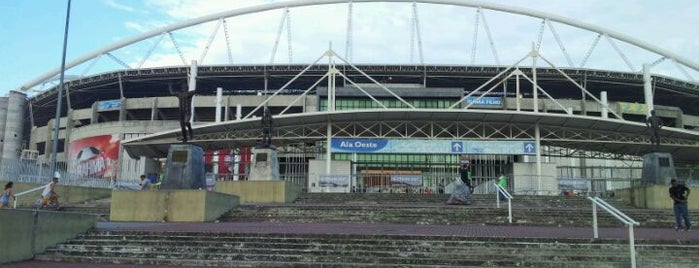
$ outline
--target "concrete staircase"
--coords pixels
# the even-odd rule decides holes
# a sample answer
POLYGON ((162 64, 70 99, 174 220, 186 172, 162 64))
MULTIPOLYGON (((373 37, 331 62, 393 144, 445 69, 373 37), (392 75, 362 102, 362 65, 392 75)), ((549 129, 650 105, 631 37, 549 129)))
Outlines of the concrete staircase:
MULTIPOLYGON (((630 267, 629 248, 627 239, 557 238, 544 238, 523 234, 519 236, 494 235, 485 233, 468 236, 445 235, 426 232, 417 234, 345 234, 296 232, 292 226, 281 232, 236 232, 235 228, 207 231, 164 231, 157 226, 150 231, 120 230, 116 228, 95 230, 59 245, 36 257, 40 261, 137 265, 258 267, 545 267, 630 267)), ((388 227, 399 229, 403 226, 450 226, 459 227, 490 225, 499 228, 538 226, 560 230, 559 226, 591 226, 591 204, 583 197, 562 197, 518 196, 513 200, 514 224, 508 224, 506 204, 496 209, 494 195, 474 196, 474 204, 470 206, 448 206, 444 204, 449 195, 391 194, 307 194, 302 194, 293 204, 249 204, 233 209, 216 223, 205 226, 202 230, 226 224, 259 222, 282 224, 286 223, 313 229, 313 224, 341 223, 355 226, 402 224, 388 227)), ((699 240, 669 239, 636 239, 637 267, 653 267, 674 268, 699 267, 699 240)), ((637 209, 619 202, 610 202, 625 213, 641 223, 641 227, 657 227, 666 231, 674 226, 671 211, 637 209)), ((617 220, 600 210, 599 226, 623 227, 617 220)))
POLYGON ((101 199, 92 200, 81 203, 73 203, 61 205, 64 211, 75 212, 81 213, 99 215, 99 221, 108 221, 110 212, 111 198, 107 198, 101 199))
MULTIPOLYGON (((119 231, 94 231, 60 245, 37 257, 38 260, 86 263, 113 263, 147 265, 223 266, 246 267, 543 267, 630 267, 628 244, 624 241, 596 241, 581 239, 487 238, 428 236, 334 235, 294 234, 178 233, 162 233, 119 231)), ((699 259, 696 255, 699 246, 655 243, 637 245, 639 267, 692 267, 699 259)))
MULTIPOLYGON (((314 194, 305 193, 293 204, 251 204, 239 206, 222 217, 220 221, 248 222, 253 221, 284 222, 297 222, 370 223, 421 224, 459 225, 462 224, 509 224, 507 207, 506 203, 501 202, 500 208, 496 208, 494 195, 475 195, 471 206, 448 206, 444 204, 449 195, 391 194, 314 194)), ((518 196, 513 199, 513 224, 530 225, 578 226, 592 226, 592 203, 584 197, 542 196, 518 196)), ((674 224, 674 217, 671 210, 660 210, 638 209, 621 202, 609 201, 617 208, 646 227, 663 228, 672 228, 674 224)), ((598 209, 598 226, 624 226, 621 222, 605 211, 598 209)))

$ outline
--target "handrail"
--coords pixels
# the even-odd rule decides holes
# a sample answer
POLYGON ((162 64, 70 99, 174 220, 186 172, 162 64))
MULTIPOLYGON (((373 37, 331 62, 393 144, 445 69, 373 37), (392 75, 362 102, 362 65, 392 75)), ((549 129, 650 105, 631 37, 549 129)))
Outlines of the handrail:
POLYGON ((512 208, 511 201, 513 197, 508 191, 499 185, 500 184, 495 183, 494 185, 495 185, 497 190, 496 195, 496 204, 497 208, 500 208, 500 201, 499 194, 497 193, 502 193, 508 200, 508 217, 509 223, 512 223, 512 208))
POLYGON ((616 218, 628 226, 629 230, 629 244, 630 250, 631 268, 636 268, 635 240, 634 235, 633 226, 636 225, 637 226, 641 224, 634 220, 614 207, 598 197, 587 197, 588 200, 592 201, 593 205, 593 227, 594 239, 599 237, 598 233, 597 210, 597 205, 598 205, 614 216, 616 218))
POLYGON ((16 194, 15 195, 13 206, 13 208, 16 208, 17 206, 17 201, 18 197, 19 197, 23 195, 43 189, 47 186, 46 185, 42 185, 44 186, 41 186, 24 191, 20 193, 16 194))

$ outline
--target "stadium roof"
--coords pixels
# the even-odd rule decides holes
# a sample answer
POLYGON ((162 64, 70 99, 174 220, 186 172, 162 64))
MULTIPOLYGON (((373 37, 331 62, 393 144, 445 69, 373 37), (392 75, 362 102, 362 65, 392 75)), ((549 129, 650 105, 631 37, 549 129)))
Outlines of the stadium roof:
MULTIPOLYGON (((303 142, 310 143, 326 140, 327 122, 332 124, 333 138, 378 138, 395 139, 404 138, 449 139, 529 140, 535 139, 535 125, 539 124, 541 135, 541 144, 622 155, 632 155, 641 156, 654 150, 648 140, 648 130, 644 124, 614 119, 605 119, 574 115, 508 111, 439 110, 427 109, 387 109, 385 110, 369 110, 321 112, 275 116, 273 144, 279 146, 303 142), (433 133, 427 133, 427 128, 431 129, 433 133)), ((194 126, 195 139, 190 142, 200 146, 207 150, 213 150, 233 146, 255 146, 260 138, 260 123, 256 118, 194 126)), ((661 133, 662 143, 659 151, 672 153, 676 162, 691 162, 699 160, 699 134, 695 132, 671 128, 662 128, 661 133)), ((170 143, 178 143, 179 129, 123 141, 123 146, 132 157, 140 156, 163 157, 167 155, 170 143)))

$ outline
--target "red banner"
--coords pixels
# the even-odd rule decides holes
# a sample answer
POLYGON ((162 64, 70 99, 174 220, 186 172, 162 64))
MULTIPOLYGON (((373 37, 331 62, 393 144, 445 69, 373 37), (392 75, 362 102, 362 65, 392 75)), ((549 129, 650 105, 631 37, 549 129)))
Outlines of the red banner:
POLYGON ((117 174, 117 168, 120 140, 118 135, 102 135, 82 139, 71 142, 68 149, 68 160, 70 164, 71 170, 78 178, 116 178, 117 174))

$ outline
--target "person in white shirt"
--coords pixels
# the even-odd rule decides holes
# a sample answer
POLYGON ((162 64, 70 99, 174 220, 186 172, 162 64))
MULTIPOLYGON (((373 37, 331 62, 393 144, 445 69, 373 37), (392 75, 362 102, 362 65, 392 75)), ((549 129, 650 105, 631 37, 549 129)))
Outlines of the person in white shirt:
POLYGON ((55 187, 58 182, 58 177, 53 177, 52 182, 46 185, 42 193, 42 201, 41 208, 46 208, 49 204, 50 202, 54 204, 55 204, 55 208, 56 210, 60 210, 60 206, 58 200, 59 196, 57 195, 55 191, 55 187))
POLYGON ((142 175, 141 174, 140 179, 141 177, 140 190, 145 191, 147 191, 151 189, 151 183, 149 179, 144 175, 142 175))

